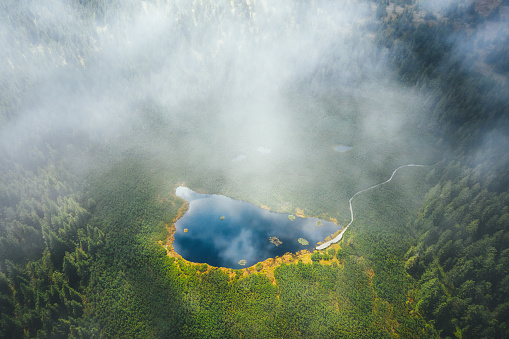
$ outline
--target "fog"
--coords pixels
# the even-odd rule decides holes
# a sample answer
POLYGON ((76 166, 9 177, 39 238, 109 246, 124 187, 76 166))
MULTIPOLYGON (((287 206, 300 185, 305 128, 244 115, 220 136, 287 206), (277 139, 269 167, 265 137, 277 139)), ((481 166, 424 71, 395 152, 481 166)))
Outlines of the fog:
POLYGON ((310 199, 324 205, 323 212, 338 208, 347 215, 347 199, 356 191, 380 182, 397 166, 408 163, 430 163, 436 158, 428 131, 420 127, 426 119, 424 96, 397 83, 387 52, 375 45, 374 34, 365 23, 374 19, 375 5, 362 1, 216 1, 111 1, 109 6, 101 2, 53 1, 7 1, 2 5, 0 25, 1 89, 3 94, 0 143, 4 153, 16 159, 34 158, 34 152, 57 148, 84 173, 113 157, 117 161, 130 149, 140 150, 169 168, 168 189, 184 182, 192 188, 210 193, 226 194, 282 210, 305 205, 310 199), (339 144, 351 145, 351 151, 340 154, 332 149, 339 144))

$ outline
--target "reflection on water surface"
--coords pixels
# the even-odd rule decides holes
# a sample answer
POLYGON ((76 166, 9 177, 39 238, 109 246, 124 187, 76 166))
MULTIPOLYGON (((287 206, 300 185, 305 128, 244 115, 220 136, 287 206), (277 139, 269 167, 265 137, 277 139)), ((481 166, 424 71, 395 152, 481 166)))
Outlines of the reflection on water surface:
POLYGON ((182 186, 177 188, 176 195, 189 202, 189 209, 176 223, 175 241, 173 245, 176 252, 188 261, 203 263, 218 267, 239 268, 251 266, 270 257, 280 256, 288 252, 293 253, 305 249, 312 251, 317 243, 340 228, 334 223, 313 218, 289 218, 289 214, 274 213, 251 204, 219 195, 200 194, 182 186), (306 245, 299 238, 306 239, 310 243, 306 245), (246 261, 245 266, 240 264, 242 260, 246 261))

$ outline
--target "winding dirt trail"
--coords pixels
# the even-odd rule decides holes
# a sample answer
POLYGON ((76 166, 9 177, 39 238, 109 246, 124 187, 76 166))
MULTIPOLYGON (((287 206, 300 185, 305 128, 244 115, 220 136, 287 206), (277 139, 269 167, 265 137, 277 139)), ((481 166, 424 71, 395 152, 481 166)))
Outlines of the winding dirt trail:
POLYGON ((352 205, 352 199, 359 194, 375 188, 383 185, 391 181, 398 170, 405 167, 428 167, 425 165, 407 164, 409 165, 403 165, 395 169, 389 179, 383 182, 357 192, 350 198, 349 202, 349 206, 351 214, 351 220, 347 226, 340 233, 340 234, 333 239, 322 244, 316 247, 317 250, 322 250, 330 246, 331 244, 339 242, 342 238, 345 232, 348 228, 354 221, 354 215, 352 205))

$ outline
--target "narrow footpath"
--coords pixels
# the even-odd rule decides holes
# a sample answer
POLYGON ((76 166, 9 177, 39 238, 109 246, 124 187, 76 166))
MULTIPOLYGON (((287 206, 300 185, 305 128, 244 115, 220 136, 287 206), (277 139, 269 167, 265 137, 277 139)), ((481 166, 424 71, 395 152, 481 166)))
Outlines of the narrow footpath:
POLYGON ((357 192, 350 198, 349 202, 349 206, 351 214, 351 220, 347 226, 333 239, 322 244, 316 247, 317 250, 321 250, 325 249, 331 245, 331 244, 339 242, 342 238, 345 232, 348 228, 354 221, 354 215, 352 205, 352 199, 359 194, 375 188, 385 184, 391 181, 398 170, 405 167, 426 167, 426 165, 407 164, 409 165, 404 165, 399 167, 395 169, 389 179, 383 182, 357 192))

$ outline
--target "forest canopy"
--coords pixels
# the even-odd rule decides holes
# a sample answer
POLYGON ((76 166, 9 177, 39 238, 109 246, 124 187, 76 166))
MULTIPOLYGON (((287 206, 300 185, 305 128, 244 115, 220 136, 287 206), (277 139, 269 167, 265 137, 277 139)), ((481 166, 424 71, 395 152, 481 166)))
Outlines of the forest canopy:
POLYGON ((509 329, 509 206, 508 74, 509 2, 492 0, 254 1, 93 0, 5 1, 0 6, 0 181, 0 338, 93 338, 97 337, 184 338, 393 338, 508 338, 509 329), (391 182, 354 198, 355 220, 340 242, 324 250, 276 257, 236 271, 187 261, 172 249, 173 222, 184 212, 187 204, 173 193, 182 183, 198 192, 222 194, 293 216, 302 214, 346 224, 350 221, 349 198, 359 191, 388 179, 395 167, 418 163, 426 166, 399 170, 391 182), (336 145, 349 145, 348 152, 335 152, 336 145))

